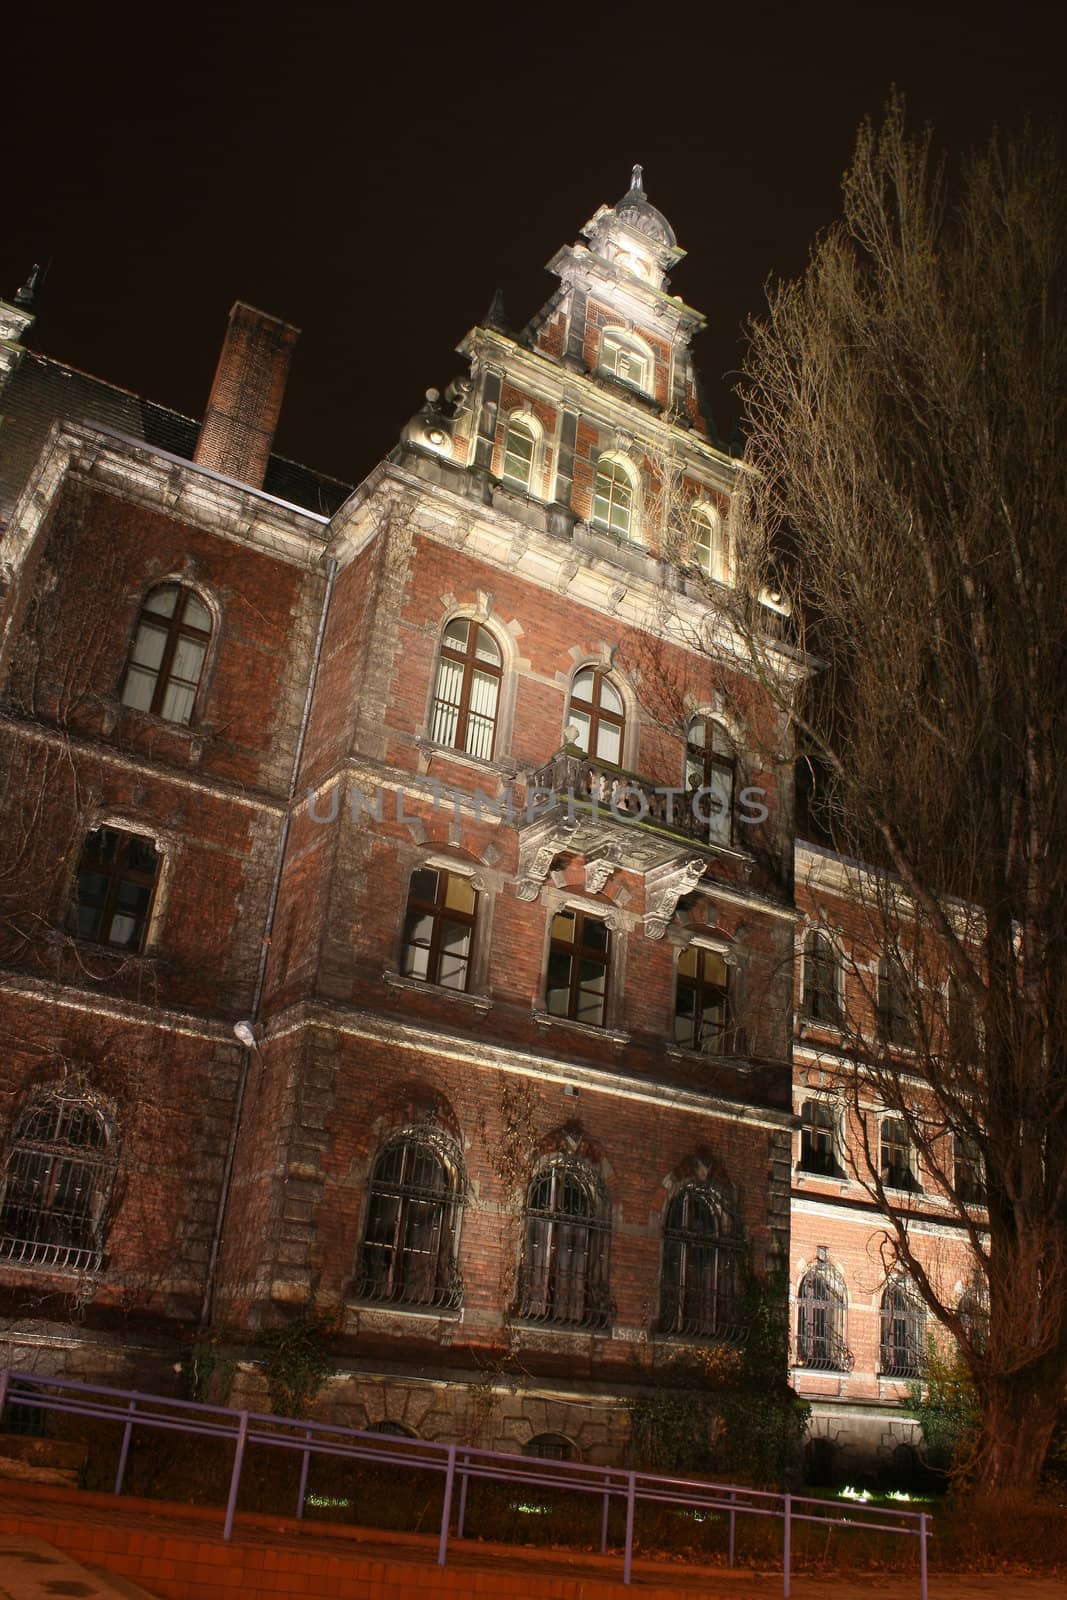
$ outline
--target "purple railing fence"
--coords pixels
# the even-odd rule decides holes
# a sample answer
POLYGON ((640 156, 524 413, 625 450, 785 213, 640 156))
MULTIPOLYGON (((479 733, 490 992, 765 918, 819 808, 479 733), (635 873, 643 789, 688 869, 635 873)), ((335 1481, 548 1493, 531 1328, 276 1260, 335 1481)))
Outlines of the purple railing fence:
POLYGON ((233 1441, 233 1459, 223 1527, 224 1541, 232 1537, 245 1451, 251 1444, 296 1452, 302 1457, 295 1517, 304 1516, 310 1462, 317 1455, 440 1474, 445 1478, 437 1561, 444 1566, 450 1537, 463 1538, 471 1481, 495 1481, 516 1490, 550 1488, 595 1495, 602 1498, 601 1552, 608 1550, 609 1514, 613 1501, 626 1507, 622 1582, 631 1583, 635 1512, 638 1503, 725 1513, 728 1519, 728 1563, 734 1565, 738 1516, 776 1518, 783 1522, 783 1597, 790 1597, 793 1526, 798 1522, 903 1535, 917 1539, 921 1600, 928 1600, 929 1514, 850 1501, 847 1511, 818 1499, 581 1463, 556 1461, 352 1429, 321 1422, 246 1411, 89 1384, 58 1377, 0 1370, 0 1429, 6 1404, 44 1413, 52 1412, 114 1423, 123 1429, 113 1494, 122 1494, 134 1426, 233 1441), (453 1512, 457 1477, 459 1482, 454 1531, 453 1512))

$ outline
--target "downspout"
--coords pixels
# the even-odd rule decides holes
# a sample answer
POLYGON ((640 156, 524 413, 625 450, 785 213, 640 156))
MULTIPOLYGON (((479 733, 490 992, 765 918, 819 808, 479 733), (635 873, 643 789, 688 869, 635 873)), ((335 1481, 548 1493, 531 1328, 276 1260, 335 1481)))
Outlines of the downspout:
MULTIPOLYGON (((293 803, 295 798, 338 563, 332 556, 328 564, 327 578, 289 783, 285 809, 278 843, 273 879, 266 913, 255 985, 248 1021, 254 1025, 258 1018, 290 829, 293 803)), ((242 1048, 240 1072, 219 1200, 211 1243, 198 1331, 203 1332, 211 1320, 216 1282, 217 1265, 230 1193, 253 1047, 242 1048)))

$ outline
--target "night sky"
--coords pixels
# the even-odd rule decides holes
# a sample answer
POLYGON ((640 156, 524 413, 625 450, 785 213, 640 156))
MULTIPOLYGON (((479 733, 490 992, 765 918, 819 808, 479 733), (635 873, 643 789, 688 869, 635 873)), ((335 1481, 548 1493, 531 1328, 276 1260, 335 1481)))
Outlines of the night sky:
POLYGON ((1064 87, 1054 8, 1034 5, 738 5, 424 4, 355 5, 69 6, 16 6, 4 22, 4 236, 0 245, 0 293, 10 299, 35 259, 51 263, 31 341, 37 349, 196 416, 202 412, 230 304, 239 297, 303 328, 276 447, 307 464, 357 482, 391 444, 430 384, 443 388, 462 366, 452 349, 501 286, 509 315, 519 327, 552 292, 543 264, 598 207, 625 192, 632 162, 644 163, 646 188, 690 254, 673 274, 672 288, 709 317, 696 351, 713 417, 723 436, 734 426, 731 386, 745 317, 761 307, 766 276, 802 269, 812 233, 836 214, 839 181, 861 116, 880 111, 892 82, 904 89, 916 121, 930 120, 950 148, 984 139, 991 125, 1059 115, 1064 87))

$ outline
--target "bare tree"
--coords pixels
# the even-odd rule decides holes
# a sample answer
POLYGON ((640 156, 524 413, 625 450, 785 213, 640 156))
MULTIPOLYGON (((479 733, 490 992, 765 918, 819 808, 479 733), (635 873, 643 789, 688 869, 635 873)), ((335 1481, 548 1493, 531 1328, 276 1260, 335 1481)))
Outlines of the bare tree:
POLYGON ((1034 1483, 1067 1404, 1067 893, 1067 582, 1063 408, 1066 342, 1064 177, 1051 139, 1028 130, 1016 140, 997 136, 953 171, 935 157, 930 133, 911 135, 898 97, 879 128, 864 124, 843 187, 843 217, 817 240, 802 278, 771 287, 767 313, 753 325, 743 387, 749 442, 734 513, 740 621, 761 681, 790 716, 813 773, 822 826, 840 855, 865 864, 851 886, 862 924, 852 956, 860 1000, 842 1043, 857 1112, 875 1098, 902 1121, 925 1169, 947 1196, 971 1251, 976 1289, 965 1307, 912 1246, 913 1201, 887 1181, 874 1135, 861 1147, 860 1174, 886 1216, 890 1253, 964 1353, 984 1416, 978 1479, 988 1488, 1034 1483), (798 697, 779 668, 782 642, 769 640, 756 599, 771 564, 792 594, 796 639, 824 668, 798 697))

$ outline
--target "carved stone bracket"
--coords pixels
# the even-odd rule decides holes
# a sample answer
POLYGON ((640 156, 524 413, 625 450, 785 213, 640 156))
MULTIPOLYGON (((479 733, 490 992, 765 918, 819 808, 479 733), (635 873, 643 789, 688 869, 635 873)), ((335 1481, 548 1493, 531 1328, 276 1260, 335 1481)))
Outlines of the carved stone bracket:
POLYGON ((557 856, 569 848, 579 823, 575 820, 551 818, 537 826, 525 831, 520 840, 516 893, 519 899, 531 901, 537 898, 557 856))
POLYGON ((587 857, 584 869, 586 891, 591 894, 598 894, 602 892, 612 874, 618 866, 621 858, 621 848, 615 844, 602 847, 593 857, 587 857))
POLYGON ((645 935, 648 939, 658 940, 663 938, 680 900, 694 889, 699 880, 707 870, 708 863, 704 860, 694 857, 677 866, 671 864, 648 873, 645 880, 646 908, 643 920, 645 935))

